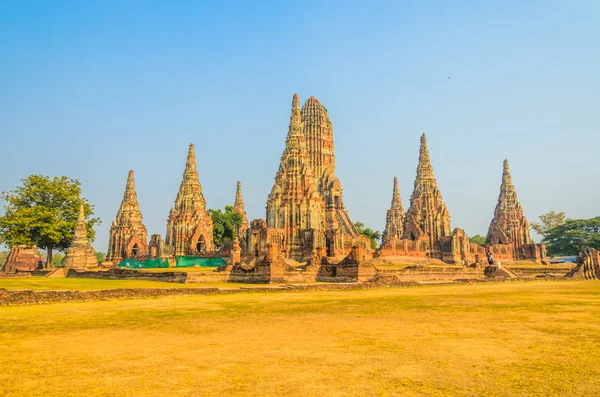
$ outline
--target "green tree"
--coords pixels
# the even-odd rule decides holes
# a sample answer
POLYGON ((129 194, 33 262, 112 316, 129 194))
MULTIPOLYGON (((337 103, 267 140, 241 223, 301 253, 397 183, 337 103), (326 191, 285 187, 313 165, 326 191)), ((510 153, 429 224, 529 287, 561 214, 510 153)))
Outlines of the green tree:
POLYGON ((100 263, 104 262, 105 258, 105 254, 101 252, 97 252, 96 250, 95 254, 98 261, 100 263))
MULTIPOLYGON (((99 218, 92 218, 94 208, 86 200, 81 198, 81 183, 76 179, 71 179, 65 176, 52 178, 41 175, 31 175, 22 180, 22 186, 18 186, 14 191, 2 192, 1 198, 6 202, 4 216, 0 218, 0 243, 4 243, 9 246, 18 245, 36 246, 47 250, 47 258, 53 258, 52 251, 56 249, 63 251, 67 249, 73 237, 77 222, 80 205, 83 199, 84 207, 84 213, 87 219, 86 224, 89 238, 92 242, 95 236, 94 225, 100 223, 99 218)), ((51 261, 47 261, 45 266, 52 266, 51 261)))
POLYGON ((577 255, 583 247, 588 246, 596 249, 600 249, 600 216, 586 220, 580 219, 567 219, 564 223, 545 232, 543 241, 547 246, 547 253, 553 256, 570 255, 577 255))
POLYGON ((530 227, 537 233, 543 237, 552 229, 564 224, 566 220, 566 216, 564 212, 558 213, 554 211, 549 212, 539 216, 540 222, 531 222, 530 227))
POLYGON ((480 235, 476 235, 471 237, 470 236, 469 240, 471 243, 475 243, 482 246, 486 244, 486 238, 480 235))
POLYGON ((378 244, 378 240, 382 239, 381 238, 381 234, 379 231, 375 231, 369 228, 366 228, 364 224, 361 222, 355 222, 354 225, 359 233, 360 234, 370 239, 371 241, 371 247, 372 249, 376 249, 378 244))
POLYGON ((243 220, 242 215, 237 212, 235 212, 233 206, 225 206, 225 212, 223 212, 219 209, 215 210, 210 208, 208 211, 212 218, 213 222, 213 237, 215 246, 219 248, 228 241, 235 239, 237 230, 241 227, 243 220))
POLYGON ((63 265, 64 255, 60 253, 57 253, 53 255, 52 260, 52 264, 56 267, 62 267, 63 265))
POLYGON ((1 270, 6 262, 9 252, 7 251, 0 251, 0 270, 1 270))

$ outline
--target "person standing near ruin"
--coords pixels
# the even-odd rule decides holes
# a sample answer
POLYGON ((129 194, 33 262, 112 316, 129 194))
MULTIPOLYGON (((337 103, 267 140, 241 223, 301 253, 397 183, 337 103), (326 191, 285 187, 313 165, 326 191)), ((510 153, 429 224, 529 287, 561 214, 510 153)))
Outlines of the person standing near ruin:
POLYGON ((490 265, 494 265, 494 259, 492 253, 488 251, 487 256, 489 266, 490 265))

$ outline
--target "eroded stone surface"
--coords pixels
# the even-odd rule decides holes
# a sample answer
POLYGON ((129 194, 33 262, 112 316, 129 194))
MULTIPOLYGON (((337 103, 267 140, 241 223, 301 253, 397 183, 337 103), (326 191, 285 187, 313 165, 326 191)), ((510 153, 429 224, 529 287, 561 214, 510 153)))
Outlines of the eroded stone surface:
POLYGON ((494 212, 494 216, 491 222, 486 239, 488 244, 511 244, 516 248, 531 243, 529 223, 523 214, 523 209, 518 199, 512 180, 509 168, 508 161, 504 159, 502 180, 498 202, 494 212))
POLYGON ((165 241, 166 246, 172 246, 174 256, 185 255, 195 255, 214 251, 213 232, 213 222, 206 208, 206 204, 196 167, 196 161, 194 145, 190 144, 182 181, 173 206, 170 212, 167 222, 167 231, 165 241))
POLYGON ((116 220, 112 223, 109 234, 109 246, 106 261, 117 264, 127 258, 134 258, 148 255, 148 235, 147 230, 142 220, 142 215, 137 198, 134 179, 134 171, 130 170, 128 176, 126 186, 121 204, 116 216, 116 220))
POLYGON ((40 257, 37 247, 12 246, 6 262, 1 270, 6 273, 14 273, 17 271, 33 271, 37 269, 41 258, 40 257))
POLYGON ((393 195, 390 208, 387 212, 385 229, 382 235, 382 245, 386 244, 393 239, 401 239, 404 234, 404 228, 405 214, 400 195, 399 190, 397 177, 394 177, 393 195))
POLYGON ((73 239, 69 247, 66 252, 64 259, 64 266, 68 268, 88 268, 97 267, 98 263, 95 251, 91 245, 89 240, 85 223, 84 207, 82 202, 80 206, 78 221, 73 239))
POLYGON ((306 261, 319 256, 323 251, 329 256, 346 255, 354 244, 369 246, 367 239, 359 235, 343 205, 341 183, 335 176, 335 159, 333 147, 333 131, 327 111, 314 96, 308 99, 300 111, 299 96, 294 94, 286 144, 272 190, 267 200, 266 229, 262 229, 261 221, 253 221, 248 232, 244 251, 245 255, 265 255, 269 243, 276 243, 284 257, 300 261, 306 261))
POLYGON ((237 183, 236 194, 234 203, 233 208, 235 212, 239 213, 242 217, 242 224, 240 228, 236 232, 236 237, 239 239, 244 239, 246 235, 246 230, 249 228, 249 224, 247 216, 244 205, 241 182, 239 180, 237 183))

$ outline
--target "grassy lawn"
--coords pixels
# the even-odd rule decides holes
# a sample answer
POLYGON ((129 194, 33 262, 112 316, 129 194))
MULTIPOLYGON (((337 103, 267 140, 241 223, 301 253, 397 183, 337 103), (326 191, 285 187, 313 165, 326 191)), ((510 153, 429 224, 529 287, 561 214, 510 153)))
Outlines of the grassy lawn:
POLYGON ((587 396, 600 395, 600 283, 596 281, 513 283, 342 291, 322 291, 175 297, 147 300, 104 301, 0 308, 0 395, 27 396, 172 396, 423 396, 587 396))
POLYGON ((186 284, 139 280, 111 280, 76 278, 57 278, 35 277, 25 277, 21 278, 0 278, 0 287, 9 290, 29 289, 34 290, 77 290, 81 291, 92 290, 129 288, 200 288, 207 287, 228 288, 251 287, 252 285, 247 284, 225 283, 194 283, 186 284))

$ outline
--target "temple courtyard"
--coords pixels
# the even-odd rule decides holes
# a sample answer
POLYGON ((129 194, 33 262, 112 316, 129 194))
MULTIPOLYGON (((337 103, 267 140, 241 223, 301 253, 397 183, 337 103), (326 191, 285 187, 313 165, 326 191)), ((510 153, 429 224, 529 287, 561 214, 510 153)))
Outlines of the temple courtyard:
MULTIPOLYGON (((243 292, 204 296, 172 296, 150 299, 111 300, 0 307, 0 396, 61 396, 76 395, 99 396, 162 396, 166 395, 199 396, 313 396, 412 396, 421 395, 444 396, 587 396, 600 394, 600 284, 595 281, 562 281, 512 282, 320 291, 243 292)), ((142 288, 159 283, 136 280, 53 279, 26 278, 1 280, 0 288, 32 288, 33 283, 46 284, 36 288, 89 289, 116 286, 120 288, 142 288)), ((175 288, 188 288, 186 284, 162 283, 175 288)))

